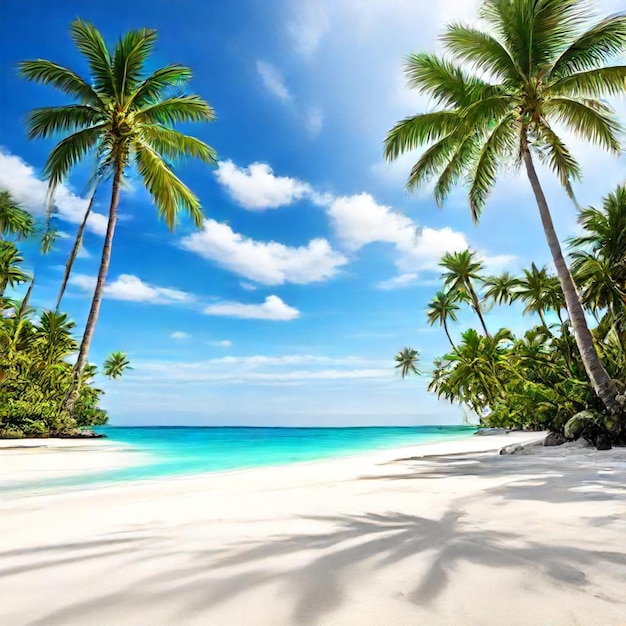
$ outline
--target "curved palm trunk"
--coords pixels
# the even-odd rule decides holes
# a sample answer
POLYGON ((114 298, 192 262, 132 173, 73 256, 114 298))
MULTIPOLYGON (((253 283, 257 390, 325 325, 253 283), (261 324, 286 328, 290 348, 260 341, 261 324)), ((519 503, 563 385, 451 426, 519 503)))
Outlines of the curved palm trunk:
POLYGON ((488 330, 481 310, 479 301, 477 296, 470 282, 468 280, 468 288, 473 304, 475 310, 478 316, 486 336, 491 339, 491 335, 488 330))
POLYGON ((89 351, 98 318, 111 256, 112 244, 117 218, 117 210, 119 202, 120 182, 122 172, 120 167, 118 167, 113 178, 112 191, 107 229, 103 246, 100 266, 91 306, 82 339, 76 363, 73 372, 71 382, 65 397, 63 405, 71 412, 78 395, 77 390, 80 380, 80 375, 87 361, 89 351))
POLYGON ((544 230, 564 295, 567 309, 578 348, 587 374, 596 393, 608 410, 612 413, 619 413, 622 409, 616 399, 617 391, 598 355, 586 321, 583 308, 572 277, 563 255, 554 226, 546 199, 536 172, 532 157, 526 144, 522 146, 522 155, 539 210, 544 230))
POLYGON ((447 325, 447 322, 444 318, 443 323, 443 325, 445 333, 454 351, 456 352, 456 347, 454 343, 451 338, 447 325))
POLYGON ((83 235, 85 227, 93 206, 98 185, 97 182, 88 205, 83 219, 78 229, 73 247, 66 263, 62 282, 56 303, 55 311, 58 312, 74 263, 83 240, 83 235))

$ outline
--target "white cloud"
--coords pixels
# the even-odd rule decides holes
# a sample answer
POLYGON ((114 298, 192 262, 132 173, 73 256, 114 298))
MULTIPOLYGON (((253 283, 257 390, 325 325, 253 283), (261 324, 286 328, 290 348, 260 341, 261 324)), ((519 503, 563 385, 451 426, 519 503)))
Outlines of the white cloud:
POLYGON ((344 256, 334 251, 326 239, 315 239, 309 242, 307 246, 291 247, 275 242, 260 242, 236 233, 226 224, 219 223, 214 220, 205 220, 203 230, 193 233, 182 240, 182 245, 185 249, 194 252, 243 277, 256 282, 271 285, 280 285, 286 283, 305 284, 327 280, 335 276, 347 260, 344 256))
POLYGON ((253 305, 234 302, 224 302, 208 306, 203 312, 208 315, 248 319, 268 320, 277 321, 287 321, 295 319, 300 316, 300 312, 296 309, 287 305, 278 296, 272 295, 267 297, 263 303, 258 305, 253 305))
POLYGON ((272 167, 264 163, 254 163, 246 168, 240 168, 230 160, 221 163, 215 174, 220 184, 224 186, 231 197, 244 208, 253 211, 259 211, 276 208, 292 204, 293 202, 301 199, 312 191, 310 185, 294 178, 273 175, 272 167))
POLYGON ((314 138, 318 136, 322 129, 324 120, 324 116, 322 110, 319 108, 311 108, 307 113, 305 119, 305 128, 310 137, 314 138))
POLYGON ((275 96, 281 100, 286 101, 291 100, 292 96, 285 84, 284 79, 280 71, 273 65, 265 61, 257 60, 257 69, 261 77, 266 88, 275 96))
MULTIPOLYGON (((18 157, 0 150, 0 188, 7 189, 24 209, 28 210, 35 216, 45 216, 47 201, 47 183, 41 180, 36 176, 34 168, 18 157)), ((64 185, 59 185, 55 193, 54 204, 58 211, 57 215, 61 220, 76 224, 81 223, 89 200, 78 196, 72 192, 64 185)), ((106 232, 107 222, 106 216, 92 211, 86 227, 94 233, 102 235, 106 232)))
POLYGON ((229 340, 222 340, 218 341, 213 341, 209 342, 210 345, 218 347, 226 347, 224 348, 232 347, 233 343, 229 340))
POLYGON ((89 252, 82 244, 79 249, 77 254, 77 258, 82 259, 86 259, 91 258, 92 255, 89 252))
POLYGON ((414 285, 420 277, 417 273, 405 273, 384 281, 382 281, 377 284, 377 288, 383 290, 390 290, 409 287, 414 285))
POLYGON ((175 340, 185 340, 190 338, 191 336, 189 333, 181 331, 175 331, 170 334, 170 338, 171 338, 175 340))
POLYGON ((240 281, 240 284, 239 282, 241 288, 247 291, 255 291, 259 288, 254 284, 246 281, 240 281))
POLYGON ((359 195, 341 197, 334 200, 328 208, 328 214, 338 237, 342 240, 348 249, 355 251, 371 243, 380 242, 394 244, 396 251, 396 264, 405 278, 398 277, 393 280, 404 282, 409 280, 406 276, 428 270, 435 270, 440 259, 445 253, 466 249, 469 244, 464 234, 447 227, 440 229, 421 227, 407 216, 394 211, 390 207, 378 204, 371 195, 364 193, 359 195))
MULTIPOLYGON (((144 282, 136 276, 122 273, 117 279, 106 284, 104 292, 109 299, 160 304, 188 303, 194 300, 193 295, 179 290, 155 286, 144 282)), ((83 274, 75 274, 70 277, 70 284, 86 291, 93 291, 96 284, 96 277, 83 274)))

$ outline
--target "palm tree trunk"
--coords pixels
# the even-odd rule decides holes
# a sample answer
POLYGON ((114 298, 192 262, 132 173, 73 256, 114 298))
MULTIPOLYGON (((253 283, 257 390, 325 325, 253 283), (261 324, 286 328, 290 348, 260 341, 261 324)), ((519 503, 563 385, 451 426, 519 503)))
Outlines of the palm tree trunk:
POLYGON ((468 287, 473 304, 475 310, 478 316, 486 336, 491 339, 491 335, 488 330, 481 310, 478 298, 470 282, 468 280, 468 287))
POLYGON ((97 181, 88 205, 83 219, 78 229, 73 247, 66 263, 62 282, 56 304, 55 311, 58 312, 72 269, 83 239, 83 235, 85 227, 93 206, 98 186, 98 182, 97 181))
POLYGON ((443 321, 443 325, 445 333, 454 351, 456 352, 456 347, 453 341, 452 340, 448 329, 446 320, 444 319, 443 321))
POLYGON ((532 158, 524 137, 522 153, 527 172, 537 203, 546 237, 561 285, 577 345, 587 374, 596 393, 610 413, 618 413, 622 410, 616 399, 617 391, 598 355, 586 321, 583 308, 572 277, 563 255, 545 196, 536 172, 532 158))
POLYGON ((71 412, 77 396, 77 388, 80 381, 80 375, 87 361, 90 347, 98 318, 111 256, 112 244, 117 218, 117 210, 119 202, 120 184, 122 170, 118 165, 113 179, 111 199, 107 229, 103 246, 100 266, 91 306, 80 346, 76 363, 72 375, 72 379, 64 400, 63 406, 71 412))

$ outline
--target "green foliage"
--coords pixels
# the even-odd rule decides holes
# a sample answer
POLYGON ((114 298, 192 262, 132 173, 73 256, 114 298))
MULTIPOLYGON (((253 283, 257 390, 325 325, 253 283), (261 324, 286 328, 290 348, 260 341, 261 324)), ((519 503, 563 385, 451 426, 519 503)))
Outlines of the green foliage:
MULTIPOLYGON (((572 438, 583 437, 591 441, 626 441, 626 420, 621 416, 608 416, 589 382, 568 319, 562 319, 565 308, 559 281, 544 268, 539 268, 534 263, 519 276, 482 277, 482 269, 467 252, 444 256, 442 279, 448 290, 437 292, 429 305, 428 320, 431 325, 438 322, 443 326, 453 350, 435 361, 429 390, 442 398, 470 409, 484 426, 552 430, 572 438), (517 338, 508 329, 502 329, 492 336, 469 329, 463 332, 460 339, 453 344, 445 322, 455 321, 461 304, 467 303, 475 310, 474 299, 467 295, 470 285, 479 294, 474 285, 486 287, 481 301, 504 307, 520 301, 524 313, 536 313, 541 324, 517 338)), ((607 370, 622 398, 626 387, 626 271, 626 240, 621 229, 626 223, 626 188, 621 187, 607 197, 601 209, 587 208, 579 212, 583 233, 571 241, 574 275, 587 309, 597 315, 599 323, 593 330, 594 341, 607 370), (603 271, 592 271, 598 265, 603 271)), ((395 358, 401 363, 409 363, 413 350, 407 348, 395 358)))

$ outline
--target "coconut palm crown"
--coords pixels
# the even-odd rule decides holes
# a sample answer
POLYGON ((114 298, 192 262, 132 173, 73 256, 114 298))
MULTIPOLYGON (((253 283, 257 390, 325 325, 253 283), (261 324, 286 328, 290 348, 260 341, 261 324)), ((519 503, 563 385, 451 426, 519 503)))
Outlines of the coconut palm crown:
POLYGON ((545 197, 535 167, 535 159, 548 166, 573 198, 572 183, 581 177, 581 167, 556 129, 565 129, 582 139, 616 154, 620 152, 620 126, 604 98, 626 92, 626 65, 608 65, 626 51, 626 15, 616 15, 590 23, 590 3, 585 0, 483 0, 478 11, 485 30, 457 23, 450 24, 442 37, 445 56, 421 53, 408 56, 405 72, 409 86, 430 97, 438 108, 400 121, 388 134, 385 143, 385 157, 392 161, 405 152, 426 148, 410 172, 407 185, 410 190, 434 181, 434 197, 441 205, 456 184, 467 182, 471 217, 477 221, 502 168, 524 166, 532 186, 551 253, 561 283, 578 348, 595 391, 609 410, 619 412, 615 389, 595 349, 583 309, 560 246, 545 197))

